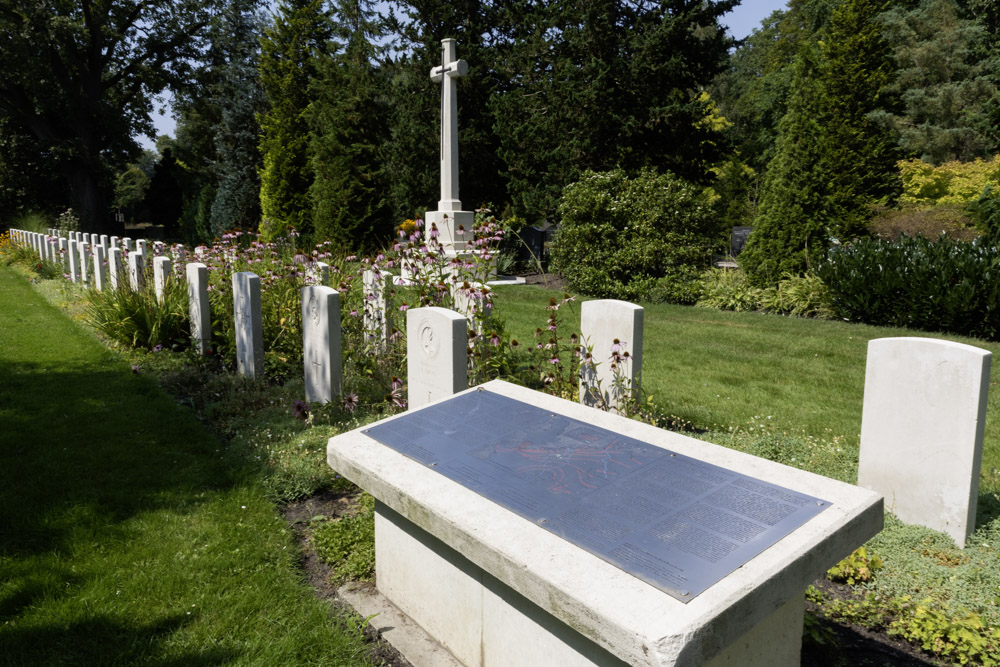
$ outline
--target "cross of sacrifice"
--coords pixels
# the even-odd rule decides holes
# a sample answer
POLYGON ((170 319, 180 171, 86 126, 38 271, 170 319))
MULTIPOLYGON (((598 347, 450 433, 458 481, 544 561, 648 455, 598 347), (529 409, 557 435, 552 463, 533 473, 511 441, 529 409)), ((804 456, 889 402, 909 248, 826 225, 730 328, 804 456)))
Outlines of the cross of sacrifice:
POLYGON ((441 112, 441 131, 440 178, 441 190, 438 211, 461 211, 461 204, 459 197, 458 170, 457 78, 468 74, 468 63, 464 60, 456 60, 456 39, 449 38, 442 40, 442 65, 432 69, 430 75, 431 80, 436 83, 442 83, 441 112))

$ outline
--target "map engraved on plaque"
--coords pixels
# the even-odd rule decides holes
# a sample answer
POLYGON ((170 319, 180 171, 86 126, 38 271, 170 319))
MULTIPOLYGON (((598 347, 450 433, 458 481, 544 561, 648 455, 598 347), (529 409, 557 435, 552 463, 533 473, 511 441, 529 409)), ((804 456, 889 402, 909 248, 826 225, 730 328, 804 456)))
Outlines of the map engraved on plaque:
POLYGON ((483 390, 464 394, 364 430, 367 435, 656 587, 686 603, 829 506, 829 502, 756 479, 506 397, 483 390))

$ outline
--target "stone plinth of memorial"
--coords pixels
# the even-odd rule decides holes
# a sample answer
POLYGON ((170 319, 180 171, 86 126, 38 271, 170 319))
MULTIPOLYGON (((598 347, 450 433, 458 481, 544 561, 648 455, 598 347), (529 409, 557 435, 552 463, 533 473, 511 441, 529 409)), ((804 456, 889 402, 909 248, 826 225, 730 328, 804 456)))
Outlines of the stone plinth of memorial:
POLYGON ((328 464, 376 498, 376 583, 380 592, 465 665, 665 665, 766 667, 799 665, 805 587, 882 529, 882 497, 877 493, 499 381, 494 382, 329 440, 328 464))

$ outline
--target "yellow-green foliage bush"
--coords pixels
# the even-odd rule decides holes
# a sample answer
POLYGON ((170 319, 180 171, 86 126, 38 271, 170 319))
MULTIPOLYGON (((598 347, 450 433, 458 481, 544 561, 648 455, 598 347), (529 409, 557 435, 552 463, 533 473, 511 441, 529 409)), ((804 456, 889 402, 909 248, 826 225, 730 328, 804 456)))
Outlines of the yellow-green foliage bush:
POLYGON ((980 159, 970 162, 949 161, 936 167, 919 159, 906 160, 898 162, 904 190, 899 201, 924 206, 934 206, 940 204, 958 204, 963 205, 976 201, 987 185, 997 186, 1000 181, 1000 154, 988 161, 980 159))

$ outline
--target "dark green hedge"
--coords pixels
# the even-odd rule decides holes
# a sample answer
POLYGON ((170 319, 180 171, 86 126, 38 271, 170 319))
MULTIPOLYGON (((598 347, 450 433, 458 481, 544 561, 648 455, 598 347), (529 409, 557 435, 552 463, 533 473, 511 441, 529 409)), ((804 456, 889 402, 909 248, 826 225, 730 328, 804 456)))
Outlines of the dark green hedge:
POLYGON ((934 241, 921 236, 911 237, 904 236, 895 242, 866 238, 847 246, 832 249, 817 271, 830 290, 833 308, 839 316, 849 320, 876 325, 899 326, 930 331, 940 331, 995 340, 1000 339, 1000 248, 979 239, 970 242, 956 241, 943 237, 934 241))

